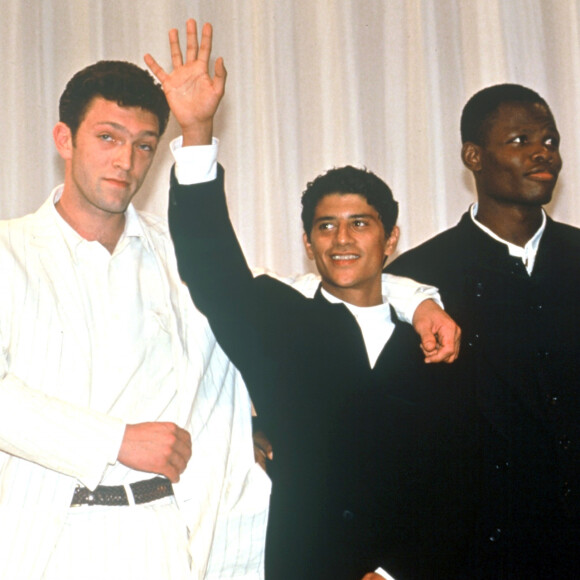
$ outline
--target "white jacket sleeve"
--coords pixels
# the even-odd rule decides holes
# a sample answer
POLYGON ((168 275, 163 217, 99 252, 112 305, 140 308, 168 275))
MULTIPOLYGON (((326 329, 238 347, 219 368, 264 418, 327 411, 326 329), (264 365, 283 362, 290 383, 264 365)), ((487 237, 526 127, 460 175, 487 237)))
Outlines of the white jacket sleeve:
POLYGON ((58 472, 74 477, 87 487, 93 489, 98 485, 107 466, 115 462, 125 430, 125 425, 121 420, 56 399, 27 386, 18 378, 5 372, 5 356, 0 361, 0 398, 0 450, 33 462, 58 472))
MULTIPOLYGON (((409 278, 388 274, 382 274, 382 292, 384 297, 393 307, 398 317, 403 321, 412 324, 413 315, 418 305, 425 300, 431 299, 444 308, 437 288, 417 282, 409 278)), ((289 284, 308 297, 313 297, 320 282, 320 277, 312 273, 303 275, 288 277, 281 277, 270 271, 266 270, 253 269, 254 275, 267 274, 289 284)))

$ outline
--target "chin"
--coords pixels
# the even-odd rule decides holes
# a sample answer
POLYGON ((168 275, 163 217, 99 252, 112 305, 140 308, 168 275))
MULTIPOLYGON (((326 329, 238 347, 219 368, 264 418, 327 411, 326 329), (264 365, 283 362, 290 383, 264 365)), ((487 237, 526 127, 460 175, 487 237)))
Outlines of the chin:
POLYGON ((543 192, 537 195, 528 197, 524 202, 527 205, 534 207, 542 206, 547 204, 551 202, 552 198, 552 192, 548 193, 543 192))
POLYGON ((538 187, 536 191, 530 193, 530 199, 536 203, 543 204, 549 203, 552 199, 553 193, 555 187, 555 183, 550 185, 547 187, 538 187))

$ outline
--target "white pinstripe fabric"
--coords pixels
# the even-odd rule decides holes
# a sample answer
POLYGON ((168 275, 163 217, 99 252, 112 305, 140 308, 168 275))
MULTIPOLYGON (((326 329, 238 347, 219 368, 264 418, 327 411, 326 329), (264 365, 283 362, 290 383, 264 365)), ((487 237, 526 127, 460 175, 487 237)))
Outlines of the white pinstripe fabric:
POLYGON ((66 580, 70 579, 99 580, 106 578, 112 580, 140 580, 155 579, 188 580, 191 576, 189 562, 186 525, 173 499, 169 501, 136 507, 113 508, 98 506, 86 506, 70 510, 58 542, 43 576, 43 580, 66 580))
MULTIPOLYGON (((91 397, 91 390, 99 389, 94 380, 114 380, 116 375, 94 365, 107 365, 106 328, 102 327, 99 352, 86 313, 86 297, 70 250, 56 224, 52 197, 36 214, 0 225, 0 506, 0 579, 41 580, 50 557, 60 580, 67 578, 62 566, 74 563, 62 541, 75 540, 91 535, 90 543, 109 567, 108 578, 121 577, 119 572, 130 558, 112 550, 117 528, 120 537, 127 529, 129 538, 151 527, 144 522, 158 519, 161 529, 171 528, 181 541, 166 543, 170 548, 163 558, 182 561, 183 521, 188 529, 187 547, 193 565, 189 577, 202 579, 209 569, 228 568, 230 575, 220 578, 260 578, 264 545, 254 541, 243 559, 248 546, 246 533, 234 534, 240 519, 231 509, 242 496, 252 499, 247 504, 248 537, 262 537, 267 514, 268 493, 251 494, 254 484, 243 486, 254 467, 249 397, 235 371, 216 344, 205 320, 195 309, 178 277, 173 250, 164 221, 146 216, 134 216, 144 233, 143 243, 154 281, 141 280, 146 292, 154 288, 153 307, 146 306, 151 332, 145 329, 137 346, 156 368, 143 367, 141 378, 125 372, 132 394, 122 388, 117 398, 112 389, 103 397, 91 397), (70 513, 70 499, 77 480, 92 488, 102 481, 112 485, 144 477, 114 463, 125 425, 129 421, 169 420, 190 428, 195 443, 192 460, 175 490, 178 509, 159 506, 143 520, 138 509, 128 513, 107 507, 102 517, 91 511, 85 522, 81 512, 70 513), (167 373, 152 353, 159 339, 166 345, 167 373), (151 376, 161 377, 162 385, 156 392, 147 381, 151 376), (221 559, 210 559, 215 539, 221 559), (147 387, 147 396, 140 397, 139 383, 147 387), (218 538, 228 534, 227 550, 218 538), (179 527, 171 524, 178 513, 179 527)), ((152 540, 135 540, 135 550, 156 560, 153 548, 161 544, 152 540)), ((70 570, 71 578, 88 578, 85 566, 80 570, 70 570)), ((156 571, 152 562, 145 568, 156 571)))

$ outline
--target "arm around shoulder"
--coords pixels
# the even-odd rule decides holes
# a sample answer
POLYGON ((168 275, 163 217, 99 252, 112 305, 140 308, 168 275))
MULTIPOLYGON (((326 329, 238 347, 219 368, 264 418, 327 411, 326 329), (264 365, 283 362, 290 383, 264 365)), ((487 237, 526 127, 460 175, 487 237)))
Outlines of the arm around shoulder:
POLYGON ((453 320, 442 308, 442 303, 437 288, 417 282, 409 278, 391 274, 383 274, 383 292, 386 296, 398 315, 403 321, 412 323, 421 340, 422 349, 425 355, 425 362, 430 363, 445 362, 449 363, 454 362, 459 354, 461 331, 459 327, 453 320))

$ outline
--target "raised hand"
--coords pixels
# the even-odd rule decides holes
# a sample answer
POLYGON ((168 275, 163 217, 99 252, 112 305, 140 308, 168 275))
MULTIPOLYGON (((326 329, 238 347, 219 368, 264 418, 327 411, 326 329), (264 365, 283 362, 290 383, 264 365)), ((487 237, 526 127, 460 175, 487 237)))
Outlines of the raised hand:
POLYGON ((198 46, 197 25, 195 19, 188 19, 186 23, 187 38, 186 47, 186 57, 184 62, 177 29, 169 30, 169 40, 173 70, 167 73, 150 54, 145 55, 144 61, 162 85, 171 110, 181 128, 183 135, 183 146, 211 144, 213 128, 213 119, 225 91, 226 71, 222 57, 215 60, 214 77, 210 77, 209 66, 212 44, 212 26, 207 22, 202 29, 201 42, 198 46))

